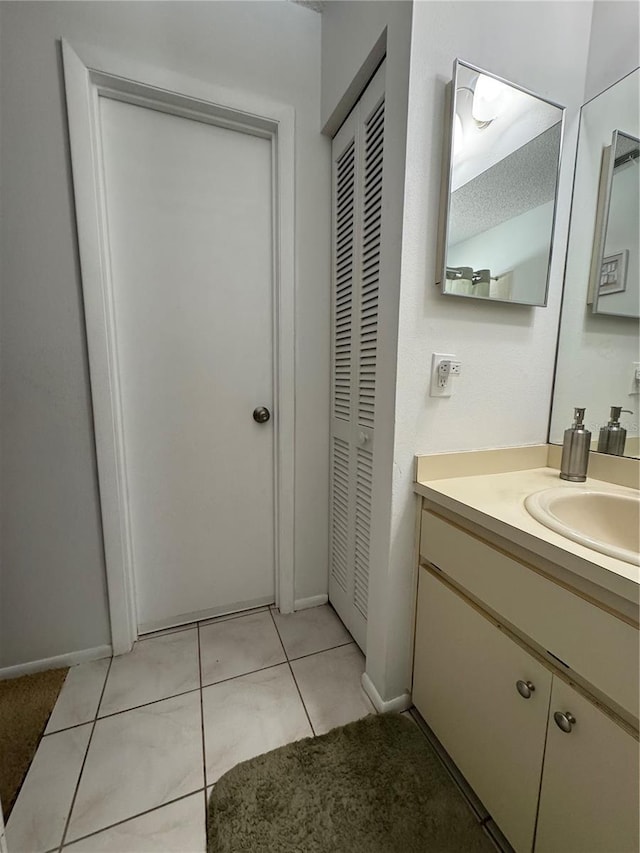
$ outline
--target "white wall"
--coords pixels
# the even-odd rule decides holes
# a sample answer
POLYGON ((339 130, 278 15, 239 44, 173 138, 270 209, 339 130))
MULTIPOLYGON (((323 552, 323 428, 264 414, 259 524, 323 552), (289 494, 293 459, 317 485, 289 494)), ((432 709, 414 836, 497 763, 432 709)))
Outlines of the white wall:
POLYGON ((296 110, 296 249, 297 257, 295 550, 297 599, 327 593, 328 422, 317 414, 328 411, 330 145, 319 133, 320 95, 320 15, 284 0, 277 2, 135 2, 119 3, 85 2, 3 3, 1 9, 1 174, 3 194, 2 275, 2 525, 2 666, 109 643, 109 633, 91 409, 59 54, 56 38, 85 42, 220 85, 244 89, 293 105, 296 110))
POLYGON ((367 671, 384 699, 399 695, 410 686, 415 566, 413 557, 416 502, 412 489, 414 454, 532 444, 546 440, 577 127, 578 109, 583 100, 591 14, 591 2, 478 2, 415 2, 413 15, 400 310, 399 320, 392 508, 390 519, 387 584, 376 594, 384 600, 375 659, 367 659, 367 671), (568 107, 548 308, 535 308, 487 303, 442 296, 434 286, 445 91, 455 57, 480 66, 568 107), (462 362, 462 372, 452 398, 428 397, 428 373, 432 351, 455 353, 462 362))
POLYGON ((354 77, 364 86, 366 78, 361 69, 369 67, 371 52, 379 58, 378 48, 381 42, 386 53, 384 172, 378 339, 372 516, 370 548, 370 572, 367 637, 367 670, 379 659, 386 642, 387 625, 385 616, 389 566, 390 530, 388 523, 391 511, 397 339, 405 173, 406 132, 411 34, 412 4, 407 2, 328 2, 325 7, 322 26, 322 103, 325 128, 335 127, 337 114, 344 118, 360 92, 352 86, 354 77))
POLYGON ((640 64, 640 56, 638 42, 640 30, 640 4, 634 0, 595 0, 593 7, 593 14, 585 89, 585 103, 624 76, 640 64))

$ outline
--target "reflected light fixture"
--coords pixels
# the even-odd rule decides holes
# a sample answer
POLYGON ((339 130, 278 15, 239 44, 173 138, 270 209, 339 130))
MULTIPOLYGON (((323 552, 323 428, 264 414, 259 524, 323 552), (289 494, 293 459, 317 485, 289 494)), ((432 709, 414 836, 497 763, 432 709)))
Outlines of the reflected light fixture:
POLYGON ((507 86, 497 79, 480 74, 475 84, 471 113, 479 127, 485 127, 501 114, 504 108, 507 94, 507 86))
POLYGON ((461 154, 465 146, 465 137, 472 138, 474 130, 482 130, 486 128, 504 111, 508 96, 508 87, 500 81, 480 73, 473 86, 459 86, 456 90, 456 111, 454 119, 453 142, 453 153, 454 157, 461 154))

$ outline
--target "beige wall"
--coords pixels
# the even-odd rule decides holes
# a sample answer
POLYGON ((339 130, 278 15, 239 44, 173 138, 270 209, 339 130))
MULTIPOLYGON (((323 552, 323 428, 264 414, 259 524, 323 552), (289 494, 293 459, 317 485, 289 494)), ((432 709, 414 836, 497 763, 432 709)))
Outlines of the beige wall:
POLYGON ((317 415, 328 411, 329 269, 329 141, 320 135, 320 16, 294 3, 282 2, 89 2, 1 3, 1 67, 2 295, 0 340, 2 365, 2 440, 1 665, 15 664, 109 643, 109 633, 91 409, 61 73, 57 38, 84 42, 224 86, 252 91, 296 107, 296 255, 297 259, 296 446, 295 541, 297 599, 327 593, 328 418, 317 415))

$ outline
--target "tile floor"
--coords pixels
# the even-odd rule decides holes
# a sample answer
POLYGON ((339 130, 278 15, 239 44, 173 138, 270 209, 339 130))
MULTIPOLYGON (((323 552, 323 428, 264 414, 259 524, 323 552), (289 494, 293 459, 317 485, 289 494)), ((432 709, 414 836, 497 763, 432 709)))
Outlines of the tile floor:
POLYGON ((240 616, 223 617, 142 639, 128 656, 82 664, 71 669, 7 825, 9 853, 46 853, 63 849, 75 853, 204 853, 206 791, 219 777, 238 762, 303 737, 324 733, 329 729, 374 712, 359 683, 365 659, 332 609, 324 606, 284 616, 272 608, 260 608, 240 616))

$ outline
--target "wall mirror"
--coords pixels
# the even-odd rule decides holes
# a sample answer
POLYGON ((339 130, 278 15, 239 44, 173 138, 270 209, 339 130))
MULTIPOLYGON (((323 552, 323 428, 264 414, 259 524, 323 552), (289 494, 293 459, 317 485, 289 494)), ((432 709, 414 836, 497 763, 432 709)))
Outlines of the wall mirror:
POLYGON ((562 310, 549 438, 550 442, 560 444, 575 406, 586 407, 585 423, 592 433, 592 449, 597 450, 599 430, 608 423, 611 406, 624 408, 620 421, 626 432, 623 455, 638 457, 640 448, 638 433, 640 402, 640 301, 638 277, 638 208, 640 192, 637 151, 640 134, 640 70, 636 69, 583 106, 581 111, 562 310), (622 265, 615 269, 607 266, 616 257, 622 265))
POLYGON ((603 149, 600 184, 592 260, 589 295, 594 313, 637 318, 640 314, 640 270, 639 266, 640 220, 640 139, 616 128, 613 132, 611 144, 603 149))
POLYGON ((472 65, 456 59, 452 80, 447 92, 447 110, 436 282, 444 294, 476 299, 541 306, 546 305, 564 114, 564 108, 472 65))

